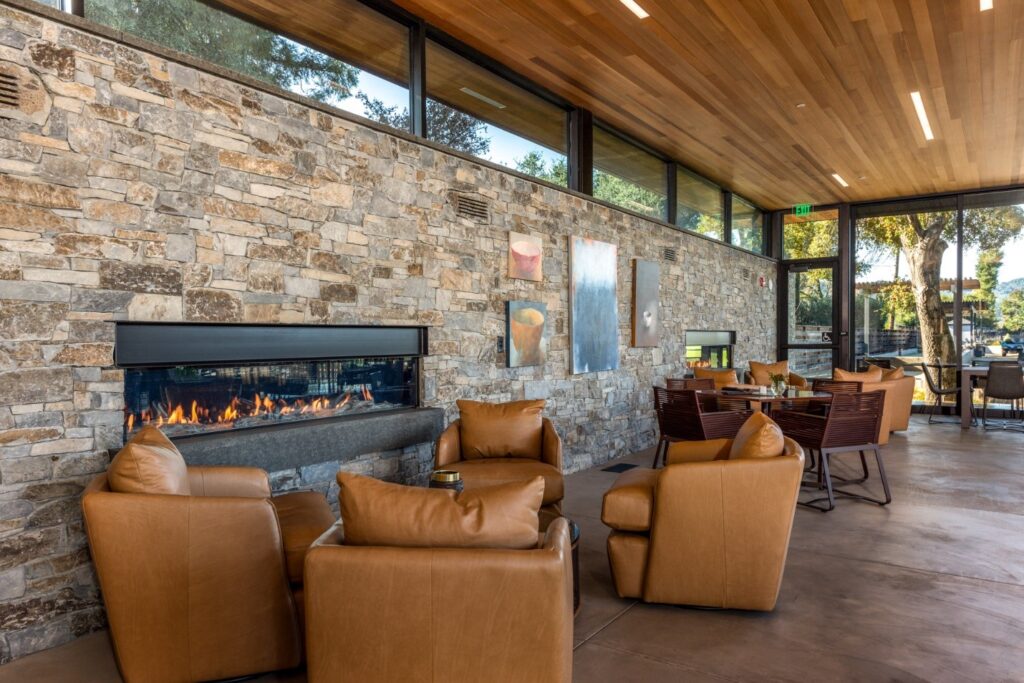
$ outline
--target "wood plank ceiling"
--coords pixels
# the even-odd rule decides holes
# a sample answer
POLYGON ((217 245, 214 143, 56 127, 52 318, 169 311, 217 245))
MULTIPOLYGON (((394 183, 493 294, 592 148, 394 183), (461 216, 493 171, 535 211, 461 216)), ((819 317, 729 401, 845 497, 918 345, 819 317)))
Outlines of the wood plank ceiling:
MULTIPOLYGON (((439 0, 396 0, 400 6, 611 124, 768 209, 804 202, 823 204, 1024 183, 1024 0, 994 0, 994 9, 980 12, 978 0, 637 0, 651 16, 639 20, 618 0, 489 0, 482 2, 439 0), (909 92, 920 90, 936 139, 925 140, 909 92), (839 173, 850 185, 843 189, 830 174, 839 173)), ((320 34, 342 43, 348 31, 339 23, 336 30, 320 25, 320 34)), ((279 0, 255 0, 266 6, 279 0)))

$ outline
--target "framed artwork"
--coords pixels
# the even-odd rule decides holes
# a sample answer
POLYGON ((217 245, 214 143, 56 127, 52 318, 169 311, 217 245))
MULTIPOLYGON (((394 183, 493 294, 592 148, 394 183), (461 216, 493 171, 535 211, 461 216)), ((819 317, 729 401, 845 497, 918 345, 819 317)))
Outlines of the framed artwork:
POLYGON ((514 232, 509 232, 508 275, 511 278, 529 280, 538 282, 542 281, 543 265, 543 254, 541 237, 514 232))
POLYGON ((570 240, 570 319, 571 373, 576 374, 619 368, 619 338, 617 296, 617 245, 580 237, 572 236, 570 240))
POLYGON ((631 341, 632 347, 656 347, 659 343, 660 326, 659 315, 659 291, 660 267, 657 262, 634 259, 633 268, 632 330, 631 341))
POLYGON ((546 341, 544 333, 547 315, 545 303, 522 301, 509 301, 506 305, 506 338, 508 342, 506 357, 506 364, 509 368, 543 365, 546 357, 546 341))

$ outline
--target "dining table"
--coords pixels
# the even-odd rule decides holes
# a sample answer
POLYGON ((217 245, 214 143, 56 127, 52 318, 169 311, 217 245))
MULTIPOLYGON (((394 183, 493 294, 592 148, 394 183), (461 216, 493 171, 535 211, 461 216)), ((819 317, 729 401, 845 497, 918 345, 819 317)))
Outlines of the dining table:
POLYGON ((699 392, 713 394, 723 399, 745 402, 749 409, 759 409, 769 415, 775 407, 795 402, 821 403, 830 404, 834 395, 830 392, 805 390, 789 389, 779 395, 772 393, 742 392, 730 391, 726 388, 712 391, 706 390, 699 392))

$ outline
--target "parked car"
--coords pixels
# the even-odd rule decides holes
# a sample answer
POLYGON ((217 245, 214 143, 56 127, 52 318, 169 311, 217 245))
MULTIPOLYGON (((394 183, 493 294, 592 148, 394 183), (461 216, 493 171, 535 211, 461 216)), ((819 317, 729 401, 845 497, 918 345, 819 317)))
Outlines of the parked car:
POLYGON ((1006 356, 1011 353, 1021 354, 1024 350, 1024 338, 1017 338, 1015 339, 1004 339, 1001 343, 1002 356, 1006 356))

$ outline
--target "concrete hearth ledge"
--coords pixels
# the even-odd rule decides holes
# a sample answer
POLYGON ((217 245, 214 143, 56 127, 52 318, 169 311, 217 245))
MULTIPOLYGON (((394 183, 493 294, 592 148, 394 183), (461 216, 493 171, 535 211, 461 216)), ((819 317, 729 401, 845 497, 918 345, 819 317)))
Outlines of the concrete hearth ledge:
POLYGON ((388 451, 434 441, 443 429, 443 411, 439 408, 416 408, 375 415, 367 415, 293 423, 272 428, 259 428, 177 439, 175 443, 189 465, 256 466, 271 472, 331 461, 348 459, 369 453, 388 451))

